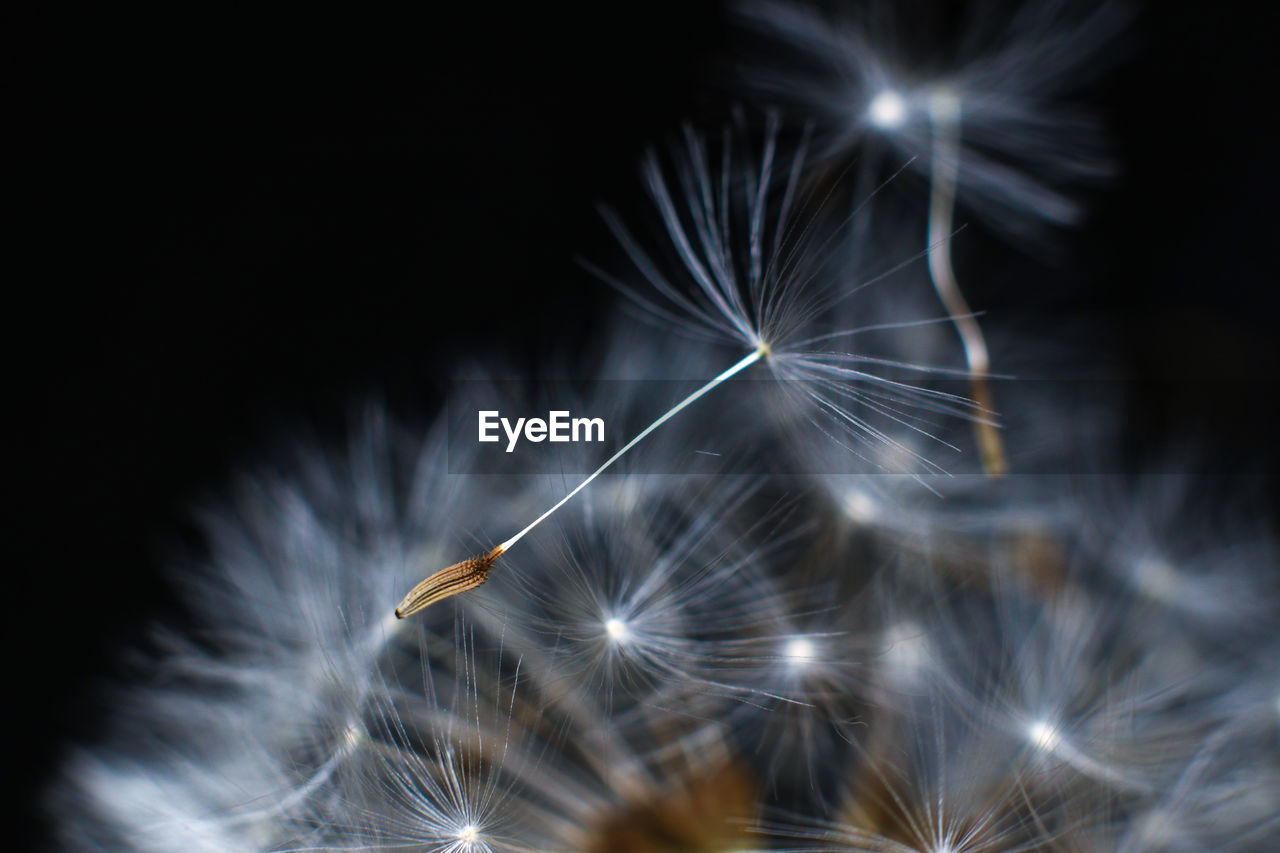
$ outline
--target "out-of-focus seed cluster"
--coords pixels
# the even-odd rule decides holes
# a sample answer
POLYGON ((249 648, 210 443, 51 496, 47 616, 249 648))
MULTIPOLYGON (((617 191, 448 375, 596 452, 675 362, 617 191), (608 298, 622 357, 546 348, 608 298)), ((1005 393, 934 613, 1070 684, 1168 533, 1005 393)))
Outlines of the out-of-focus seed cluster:
MULTIPOLYGON (((566 478, 524 471, 472 477, 444 425, 409 430, 370 410, 344 452, 308 449, 270 475, 245 478, 224 510, 206 517, 208 560, 179 574, 200 622, 160 637, 153 682, 122 689, 109 737, 74 754, 49 798, 68 849, 235 851, 243 850, 636 851, 1268 850, 1280 843, 1280 590, 1274 546, 1239 481, 1171 474, 1103 475, 1114 431, 1106 398, 1085 406, 1045 384, 997 388, 1011 477, 989 478, 975 464, 968 419, 992 416, 932 383, 964 374, 958 341, 932 296, 910 235, 888 245, 886 280, 857 279, 845 259, 866 254, 858 218, 831 211, 833 151, 910 125, 910 111, 945 92, 960 109, 959 137, 986 147, 977 159, 958 145, 959 210, 994 196, 998 220, 1018 214, 1069 220, 1063 188, 1010 172, 1020 161, 1056 163, 1055 180, 1095 172, 1095 159, 1070 160, 1071 129, 1035 107, 1071 70, 1053 24, 1066 3, 1027 4, 1005 37, 950 76, 927 63, 912 73, 872 37, 889 6, 861 3, 833 20, 796 6, 750 4, 746 21, 793 50, 811 48, 855 71, 821 80, 762 61, 748 83, 795 111, 846 84, 854 121, 823 127, 830 114, 770 116, 754 148, 727 133, 718 159, 694 130, 683 136, 671 185, 655 156, 644 170, 662 225, 650 243, 608 214, 627 260, 606 274, 669 326, 642 337, 618 333, 601 375, 631 378, 714 377, 727 363, 722 341, 759 349, 776 386, 730 424, 726 406, 748 394, 731 382, 653 435, 647 457, 673 458, 709 447, 734 462, 712 475, 651 474, 641 460, 623 460, 504 558, 485 585, 398 621, 393 606, 424 573, 492 547, 567 492, 566 478), (778 126, 793 118, 816 120, 788 151, 778 126)), ((1060 362, 997 327, 990 346, 996 371, 1009 351, 1049 375, 1060 362)), ((593 404, 653 416, 662 410, 635 385, 609 385, 593 404)), ((1114 9, 1104 3, 1065 30, 1070 45, 1109 30, 1114 9)), ((894 141, 927 160, 929 129, 894 141)))

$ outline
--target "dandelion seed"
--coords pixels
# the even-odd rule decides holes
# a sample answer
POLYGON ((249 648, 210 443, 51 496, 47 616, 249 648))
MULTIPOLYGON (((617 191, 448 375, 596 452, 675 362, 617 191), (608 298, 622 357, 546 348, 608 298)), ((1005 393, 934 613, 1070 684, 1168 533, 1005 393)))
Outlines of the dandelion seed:
MULTIPOLYGON (((957 176, 959 168, 959 132, 961 113, 961 99, 957 93, 942 88, 929 97, 929 113, 933 137, 930 179, 930 203, 928 225, 928 268, 938 294, 960 337, 970 375, 973 399, 982 411, 990 413, 992 404, 989 375, 990 359, 982 330, 959 287, 951 261, 951 248, 957 176)), ((984 471, 991 477, 1003 476, 1007 468, 999 432, 989 419, 974 419, 973 427, 984 471)))
POLYGON ((652 314, 696 335, 728 338, 750 352, 662 414, 541 515, 486 555, 450 566, 423 581, 408 594, 396 613, 403 617, 482 583, 495 561, 660 426, 716 388, 758 362, 767 364, 784 389, 845 431, 874 442, 895 446, 899 444, 853 406, 907 425, 900 409, 910 404, 958 414, 970 414, 970 403, 966 399, 877 376, 871 369, 878 360, 838 348, 838 341, 847 343, 857 330, 815 332, 815 320, 853 291, 837 287, 814 266, 825 247, 812 245, 816 231, 803 227, 798 237, 790 232, 789 212, 796 199, 805 156, 804 145, 794 156, 773 222, 766 217, 778 154, 778 121, 770 114, 759 165, 745 170, 745 205, 731 204, 731 150, 726 138, 718 183, 713 177, 704 142, 688 127, 678 177, 694 220, 687 224, 676 206, 655 155, 651 151, 644 168, 645 180, 692 287, 677 288, 651 261, 614 215, 605 213, 607 223, 639 271, 669 306, 638 295, 611 275, 594 268, 598 274, 652 314), (746 227, 746 247, 735 245, 735 227, 746 227))
POLYGON ((395 610, 396 617, 401 619, 414 614, 441 600, 478 587, 486 581, 496 560, 507 549, 505 543, 486 553, 452 565, 438 571, 422 581, 406 594, 395 610))

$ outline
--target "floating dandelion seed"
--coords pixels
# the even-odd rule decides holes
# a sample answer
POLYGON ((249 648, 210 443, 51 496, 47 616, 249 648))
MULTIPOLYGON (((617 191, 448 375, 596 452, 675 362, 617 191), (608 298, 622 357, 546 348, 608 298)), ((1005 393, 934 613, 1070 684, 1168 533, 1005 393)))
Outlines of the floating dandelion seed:
MULTIPOLYGON (((807 148, 803 143, 793 157, 779 201, 770 196, 778 160, 778 119, 769 114, 758 166, 744 150, 740 181, 734 178, 732 137, 726 131, 718 179, 713 176, 705 142, 686 125, 685 146, 677 160, 677 179, 690 213, 681 215, 654 152, 650 151, 643 168, 644 179, 689 282, 677 287, 651 260, 612 212, 604 212, 607 224, 640 273, 658 291, 660 302, 641 296, 609 274, 591 266, 594 272, 655 316, 696 337, 728 339, 749 349, 748 354, 667 410, 525 528, 484 555, 444 568, 419 583, 401 602, 395 613, 400 619, 483 583, 496 560, 655 430, 720 385, 759 362, 766 363, 781 384, 805 409, 815 409, 839 429, 871 442, 900 447, 900 443, 872 423, 856 406, 918 431, 902 414, 903 407, 916 406, 970 417, 975 409, 968 399, 878 376, 872 370, 881 360, 845 349, 859 329, 819 330, 816 321, 862 286, 848 287, 822 265, 828 255, 813 222, 792 231, 789 215, 797 201, 807 148)), ((894 364, 924 372, 925 366, 894 364)))

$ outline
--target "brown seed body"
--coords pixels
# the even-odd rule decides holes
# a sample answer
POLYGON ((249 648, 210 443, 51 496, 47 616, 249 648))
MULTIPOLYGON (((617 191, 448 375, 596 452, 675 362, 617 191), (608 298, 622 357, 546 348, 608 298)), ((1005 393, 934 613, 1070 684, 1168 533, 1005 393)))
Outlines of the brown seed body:
POLYGON ((484 583, 497 559, 504 551, 499 545, 489 552, 451 565, 434 573, 416 585, 402 600, 395 610, 396 617, 402 619, 414 614, 439 601, 475 588, 484 583))

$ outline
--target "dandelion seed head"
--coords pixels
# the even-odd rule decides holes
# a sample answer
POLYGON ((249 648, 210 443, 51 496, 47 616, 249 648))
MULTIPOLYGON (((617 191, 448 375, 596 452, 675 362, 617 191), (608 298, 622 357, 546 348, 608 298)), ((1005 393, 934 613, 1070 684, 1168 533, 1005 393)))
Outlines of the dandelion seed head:
MULTIPOLYGON (((612 211, 604 211, 606 222, 648 290, 642 293, 617 276, 588 265, 603 281, 615 287, 650 318, 688 337, 734 343, 751 352, 668 413, 655 426, 710 389, 760 362, 779 382, 766 392, 771 416, 812 423, 848 451, 846 437, 870 450, 901 446, 901 426, 928 434, 918 415, 924 411, 970 419, 979 414, 977 405, 964 397, 918 384, 919 377, 948 371, 935 365, 886 361, 863 350, 859 335, 867 330, 836 325, 851 297, 885 276, 850 283, 844 254, 832 250, 845 225, 821 191, 802 180, 809 146, 805 140, 790 150, 781 143, 779 116, 769 112, 761 142, 725 133, 714 158, 707 139, 686 126, 683 146, 674 147, 668 164, 651 150, 641 170, 677 263, 662 266, 612 211)), ((933 470, 927 458, 911 453, 912 464, 933 470)))
POLYGON ((871 101, 868 108, 868 116, 873 125, 883 130, 889 130, 894 129, 902 125, 906 119, 908 110, 906 102, 900 94, 892 90, 886 90, 876 95, 871 101))

